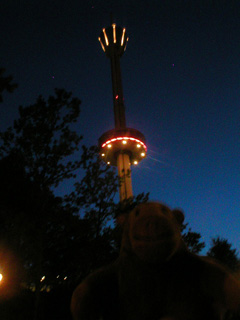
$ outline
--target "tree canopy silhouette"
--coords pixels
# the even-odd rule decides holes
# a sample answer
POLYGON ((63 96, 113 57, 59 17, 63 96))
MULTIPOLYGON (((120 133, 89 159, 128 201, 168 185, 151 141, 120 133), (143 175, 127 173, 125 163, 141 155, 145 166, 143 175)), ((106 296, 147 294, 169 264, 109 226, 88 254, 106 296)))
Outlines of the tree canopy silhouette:
POLYGON ((80 99, 72 98, 72 94, 62 89, 55 89, 55 96, 51 96, 46 100, 40 95, 35 104, 25 107, 19 107, 19 119, 15 120, 14 125, 5 131, 0 133, 0 157, 2 161, 2 170, 7 173, 5 183, 2 179, 2 195, 6 194, 6 198, 2 198, 1 216, 5 223, 5 231, 0 236, 8 241, 21 256, 26 270, 28 284, 33 282, 36 289, 36 306, 35 319, 38 318, 40 306, 39 299, 42 286, 41 280, 43 276, 50 276, 51 272, 58 265, 61 270, 59 277, 65 274, 68 263, 61 261, 69 249, 69 244, 76 233, 76 228, 79 224, 78 218, 73 215, 69 207, 65 207, 62 200, 54 196, 53 189, 63 180, 74 177, 76 169, 80 167, 82 161, 69 159, 73 154, 78 151, 82 136, 72 129, 72 124, 77 121, 80 111, 80 99), (11 175, 13 179, 9 181, 11 175))
POLYGON ((19 119, 14 121, 14 126, 9 128, 4 132, 0 132, 0 138, 2 142, 0 146, 0 156, 12 154, 16 154, 21 157, 28 176, 38 184, 42 189, 56 186, 63 180, 74 176, 74 172, 80 165, 80 161, 66 161, 67 157, 79 150, 79 144, 83 137, 69 127, 71 124, 77 121, 80 111, 80 100, 77 98, 72 98, 72 94, 62 89, 55 89, 55 96, 50 96, 47 101, 40 95, 35 104, 25 107, 19 106, 19 119))
POLYGON ((232 271, 234 272, 240 269, 240 261, 238 258, 237 254, 237 250, 232 248, 232 244, 229 243, 227 239, 217 237, 212 239, 212 245, 208 252, 207 253, 208 256, 213 258, 215 259, 228 268, 232 271))
POLYGON ((182 236, 185 243, 190 251, 197 254, 201 252, 201 250, 205 248, 205 243, 200 241, 201 237, 201 236, 199 233, 195 232, 192 231, 190 227, 187 232, 184 232, 188 225, 188 223, 185 224, 183 224, 182 229, 182 236))

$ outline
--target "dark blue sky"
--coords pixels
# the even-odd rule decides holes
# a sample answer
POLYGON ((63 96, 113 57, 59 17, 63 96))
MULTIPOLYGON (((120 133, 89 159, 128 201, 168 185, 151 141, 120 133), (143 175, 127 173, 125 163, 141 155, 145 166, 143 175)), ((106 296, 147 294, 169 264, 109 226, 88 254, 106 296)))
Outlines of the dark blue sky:
MULTIPOLYGON (((102 51, 98 39, 102 27, 109 26, 111 10, 117 24, 126 27, 129 38, 127 50, 121 60, 123 87, 125 99, 127 125, 142 131, 146 135, 148 150, 148 157, 133 169, 133 194, 150 191, 150 199, 164 202, 171 207, 181 207, 185 212, 186 220, 194 231, 200 232, 209 247, 211 237, 220 236, 226 238, 239 250, 240 246, 240 172, 239 168, 240 148, 239 130, 240 110, 240 58, 240 4, 238 0, 166 1, 162 0, 134 1, 72 0, 30 1, 4 0, 1 3, 1 17, 0 21, 1 39, 0 62, 7 70, 7 74, 12 74, 19 87, 13 94, 4 96, 4 103, 0 105, 1 131, 8 127, 18 115, 17 110, 19 105, 28 105, 34 103, 38 95, 42 94, 46 97, 53 93, 55 87, 67 89, 82 100, 81 113, 77 129, 84 135, 84 144, 89 146, 95 144, 102 133, 114 126, 111 82, 110 63, 102 51)), ((65 183, 58 190, 59 194, 68 193, 65 183)))

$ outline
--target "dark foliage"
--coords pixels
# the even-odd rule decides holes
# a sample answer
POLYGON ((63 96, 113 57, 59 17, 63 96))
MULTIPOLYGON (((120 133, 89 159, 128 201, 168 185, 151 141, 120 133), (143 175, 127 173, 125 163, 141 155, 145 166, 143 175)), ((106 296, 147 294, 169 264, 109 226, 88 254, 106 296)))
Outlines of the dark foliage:
MULTIPOLYGON (((201 250, 205 247, 205 243, 200 241, 201 237, 201 236, 199 233, 195 232, 192 231, 190 227, 187 232, 182 233, 182 236, 185 243, 190 251, 190 252, 195 253, 197 254, 201 252, 201 250)), ((182 228, 182 232, 187 228, 188 224, 187 222, 187 224, 183 224, 182 228)))
POLYGON ((207 253, 208 256, 215 259, 226 267, 230 270, 234 272, 235 272, 240 269, 240 261, 238 258, 237 254, 237 250, 232 248, 232 244, 229 243, 227 239, 223 239, 223 238, 218 237, 212 239, 212 245, 208 252, 207 253))
POLYGON ((1 157, 12 154, 22 158, 21 160, 30 179, 44 189, 52 186, 56 186, 64 179, 73 177, 75 171, 80 165, 80 161, 66 161, 69 156, 78 151, 80 141, 83 138, 70 128, 71 124, 77 121, 80 111, 80 100, 76 98, 71 98, 72 94, 62 89, 55 89, 55 96, 50 96, 46 102, 42 96, 39 96, 35 104, 25 107, 19 107, 19 119, 14 122, 14 126, 9 128, 4 132, 0 132, 0 153, 1 157))
POLYGON ((17 84, 12 83, 13 79, 13 77, 11 76, 4 76, 5 70, 4 68, 0 68, 0 104, 3 100, 3 92, 5 91, 12 92, 17 88, 17 84))

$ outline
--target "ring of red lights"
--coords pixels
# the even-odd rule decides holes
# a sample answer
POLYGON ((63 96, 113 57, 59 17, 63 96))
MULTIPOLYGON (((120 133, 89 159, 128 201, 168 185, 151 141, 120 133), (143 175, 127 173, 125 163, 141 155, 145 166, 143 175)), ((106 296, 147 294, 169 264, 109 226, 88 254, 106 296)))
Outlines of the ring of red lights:
POLYGON ((114 129, 107 132, 102 135, 99 140, 100 154, 103 160, 107 163, 112 165, 117 166, 117 158, 119 153, 124 153, 129 155, 130 164, 136 164, 142 160, 146 156, 147 148, 145 142, 145 138, 141 132, 135 129, 128 128, 119 130, 114 129))
POLYGON ((138 143, 144 147, 145 151, 147 151, 147 147, 146 146, 143 142, 138 139, 131 137, 115 137, 117 138, 113 138, 105 142, 101 147, 103 148, 107 145, 113 142, 118 141, 129 141, 127 140, 133 141, 138 143))

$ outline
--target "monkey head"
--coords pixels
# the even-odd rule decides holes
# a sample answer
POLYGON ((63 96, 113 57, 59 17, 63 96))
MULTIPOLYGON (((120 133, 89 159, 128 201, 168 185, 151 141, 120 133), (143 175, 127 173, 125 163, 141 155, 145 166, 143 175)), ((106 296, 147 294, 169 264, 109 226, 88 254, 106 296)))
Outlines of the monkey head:
POLYGON ((123 225, 122 252, 125 251, 130 252, 138 257, 142 261, 151 263, 159 261, 167 261, 173 256, 182 245, 181 229, 181 225, 184 220, 184 216, 181 210, 172 210, 160 203, 154 202, 150 202, 148 203, 140 204, 131 211, 125 218, 123 225))

